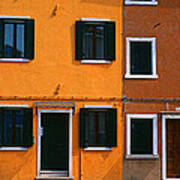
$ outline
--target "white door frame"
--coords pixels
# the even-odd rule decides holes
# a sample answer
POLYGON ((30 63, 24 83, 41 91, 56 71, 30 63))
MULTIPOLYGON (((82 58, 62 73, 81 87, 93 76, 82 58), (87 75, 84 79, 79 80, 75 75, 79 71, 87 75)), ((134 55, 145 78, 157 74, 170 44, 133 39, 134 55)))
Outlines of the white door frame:
POLYGON ((39 109, 38 112, 37 129, 37 176, 42 176, 44 175, 40 174, 41 166, 40 168, 41 162, 41 113, 69 113, 69 168, 68 172, 69 176, 67 177, 72 177, 72 111, 73 113, 72 109, 66 110, 49 109, 39 109))
POLYGON ((167 178, 166 175, 167 174, 166 167, 167 167, 166 160, 166 154, 167 156, 166 147, 166 120, 169 119, 180 119, 180 114, 173 114, 169 115, 163 115, 162 118, 162 179, 165 180, 180 180, 180 178, 167 178))

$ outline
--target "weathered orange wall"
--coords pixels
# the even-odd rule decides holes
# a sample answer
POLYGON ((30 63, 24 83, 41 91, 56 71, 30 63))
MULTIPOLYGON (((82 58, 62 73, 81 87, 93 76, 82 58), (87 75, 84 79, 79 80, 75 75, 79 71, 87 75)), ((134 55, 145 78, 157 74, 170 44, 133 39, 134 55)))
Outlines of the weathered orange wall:
MULTIPOLYGON (((122 48, 121 43, 122 27, 122 2, 119 0, 44 0, 5 0, 0 3, 0 15, 8 15, 29 16, 35 20, 35 59, 27 63, 4 63, 0 62, 0 104, 28 104, 31 108, 34 102, 47 98, 45 101, 50 101, 47 99, 51 97, 51 101, 61 101, 56 98, 68 98, 71 102, 75 102, 74 98, 81 98, 76 103, 76 110, 73 116, 73 174, 74 180, 121 180, 122 156, 122 131, 121 112, 122 106, 120 102, 111 100, 101 101, 101 98, 121 98, 122 91, 121 56, 122 48), (75 60, 75 21, 81 18, 107 18, 116 22, 116 60, 109 64, 104 65, 102 64, 80 64, 80 62, 75 60), (86 152, 79 149, 79 109, 85 104, 111 104, 118 108, 118 147, 113 148, 112 152, 86 152), (18 98, 26 99, 25 101, 21 100, 13 99, 14 95, 18 98), (35 97, 36 101, 30 101, 29 97, 35 97), (52 12, 57 7, 56 15, 52 12), (95 101, 87 100, 92 97, 95 101), (10 99, 8 100, 1 100, 4 98, 10 99)), ((0 180, 31 180, 36 177, 37 159, 37 118, 34 107, 33 134, 35 138, 35 144, 26 151, 18 151, 12 152, 0 151, 0 180)))

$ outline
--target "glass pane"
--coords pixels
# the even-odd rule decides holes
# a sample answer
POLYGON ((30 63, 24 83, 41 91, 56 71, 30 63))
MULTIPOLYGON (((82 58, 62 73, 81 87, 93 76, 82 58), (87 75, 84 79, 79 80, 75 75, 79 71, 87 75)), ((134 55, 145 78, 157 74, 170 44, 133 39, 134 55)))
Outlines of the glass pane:
POLYGON ((104 26, 86 25, 85 28, 85 30, 83 34, 83 58, 86 59, 103 59, 104 57, 104 26))
POLYGON ((151 75, 152 73, 152 56, 151 51, 152 53, 152 46, 151 48, 152 43, 150 42, 132 42, 130 43, 131 53, 131 74, 138 74, 143 75, 143 74, 147 75, 147 74, 151 75))
POLYGON ((24 24, 17 24, 16 27, 16 57, 24 57, 24 24))
POLYGON ((5 24, 4 27, 4 57, 13 57, 14 47, 14 25, 12 24, 5 24))
POLYGON ((90 111, 88 120, 88 124, 89 130, 88 128, 89 134, 88 133, 89 140, 89 145, 92 146, 105 146, 106 144, 105 126, 106 116, 105 112, 91 112, 90 111))
POLYGON ((16 112, 15 113, 15 138, 14 136, 15 140, 15 144, 21 144, 23 141, 23 119, 24 115, 23 111, 18 111, 16 112))
POLYGON ((131 154, 151 154, 153 153, 152 149, 153 137, 152 121, 153 123, 152 119, 131 119, 131 154))
POLYGON ((12 136, 13 132, 12 123, 13 116, 12 111, 5 111, 4 114, 4 144, 7 145, 11 145, 12 143, 12 136))

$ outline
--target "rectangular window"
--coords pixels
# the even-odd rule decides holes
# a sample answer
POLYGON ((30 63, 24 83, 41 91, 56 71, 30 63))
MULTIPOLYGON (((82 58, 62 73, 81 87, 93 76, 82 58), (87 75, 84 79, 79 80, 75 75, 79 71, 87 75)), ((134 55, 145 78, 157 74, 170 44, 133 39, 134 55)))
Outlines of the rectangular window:
POLYGON ((125 4, 128 5, 157 5, 158 3, 158 1, 156 0, 125 0, 125 4))
POLYGON ((4 59, 8 61, 9 60, 13 61, 13 59, 17 61, 19 59, 33 59, 34 57, 34 20, 30 19, 13 19, 9 18, 3 19, 1 17, 0 22, 0 36, 2 37, 0 43, 0 61, 4 59))
POLYGON ((0 108, 0 133, 1 131, 0 138, 0 145, 2 146, 15 147, 13 146, 27 147, 32 145, 32 109, 24 108, 12 108, 0 108))
POLYGON ((83 148, 90 147, 108 147, 117 146, 117 110, 112 108, 106 109, 108 108, 81 108, 80 111, 80 147, 85 147, 83 148))
POLYGON ((136 157, 146 157, 150 156, 157 155, 157 115, 153 114, 128 114, 127 117, 127 156, 136 157))
POLYGON ((105 21, 77 21, 76 24, 76 59, 79 60, 94 61, 98 60, 100 62, 107 60, 108 61, 115 60, 115 22, 105 21))
POLYGON ((125 77, 128 78, 157 78, 156 69, 156 39, 154 38, 136 38, 130 37, 132 38, 126 38, 126 73, 125 77))

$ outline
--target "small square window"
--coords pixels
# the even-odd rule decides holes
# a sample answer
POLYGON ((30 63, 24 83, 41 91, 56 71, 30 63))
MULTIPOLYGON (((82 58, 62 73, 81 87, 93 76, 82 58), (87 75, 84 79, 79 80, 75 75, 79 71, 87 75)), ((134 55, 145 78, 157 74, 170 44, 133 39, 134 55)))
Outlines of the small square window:
POLYGON ((158 4, 157 0, 125 0, 125 4, 128 5, 157 5, 158 4))
POLYGON ((7 147, 25 147, 32 146, 32 109, 24 108, 15 109, 9 108, 1 108, 0 111, 0 146, 7 147))
POLYGON ((108 109, 104 108, 100 109, 88 108, 81 108, 80 111, 80 147, 85 147, 83 148, 90 147, 110 147, 117 146, 117 110, 112 108, 108 109))
POLYGON ((128 78, 157 78, 156 69, 156 39, 154 38, 126 38, 126 73, 125 77, 128 78))
POLYGON ((34 57, 34 20, 30 19, 14 19, 8 18, 2 19, 1 17, 0 22, 0 34, 2 38, 1 37, 0 46, 0 61, 3 60, 17 61, 21 59, 33 59, 34 57))
POLYGON ((157 155, 157 116, 154 114, 128 114, 127 117, 127 155, 132 156, 139 156, 145 157, 148 155, 157 155))
POLYGON ((114 60, 115 60, 115 22, 103 21, 77 21, 76 24, 76 60, 96 61, 97 59, 99 62, 103 62, 105 60, 109 61, 114 60))

